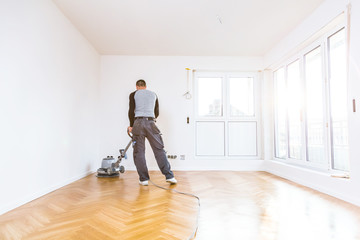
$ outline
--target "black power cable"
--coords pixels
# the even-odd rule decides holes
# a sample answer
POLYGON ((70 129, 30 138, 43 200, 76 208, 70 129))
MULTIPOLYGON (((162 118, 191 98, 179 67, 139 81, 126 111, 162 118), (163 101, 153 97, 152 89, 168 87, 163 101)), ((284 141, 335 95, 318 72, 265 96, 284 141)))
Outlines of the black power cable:
POLYGON ((175 189, 168 188, 160 186, 156 184, 150 180, 149 180, 153 185, 157 187, 162 189, 171 191, 188 196, 190 196, 196 198, 198 201, 198 211, 197 215, 196 224, 195 228, 192 234, 188 239, 189 240, 194 239, 196 235, 198 228, 198 224, 200 212, 200 198, 197 196, 193 194, 189 193, 182 192, 175 189))

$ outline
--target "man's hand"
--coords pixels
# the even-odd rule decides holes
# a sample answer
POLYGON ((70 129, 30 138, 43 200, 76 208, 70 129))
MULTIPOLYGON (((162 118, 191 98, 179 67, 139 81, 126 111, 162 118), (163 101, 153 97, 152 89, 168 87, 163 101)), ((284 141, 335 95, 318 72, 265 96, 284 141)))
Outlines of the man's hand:
POLYGON ((128 132, 131 133, 132 131, 132 127, 129 126, 128 128, 128 132))

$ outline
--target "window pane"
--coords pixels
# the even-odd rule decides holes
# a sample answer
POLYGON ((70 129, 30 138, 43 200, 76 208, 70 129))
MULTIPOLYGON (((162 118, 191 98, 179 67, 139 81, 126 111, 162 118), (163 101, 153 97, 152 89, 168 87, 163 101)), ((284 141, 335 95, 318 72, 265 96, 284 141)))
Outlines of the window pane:
POLYGON ((275 100, 274 104, 275 112, 275 157, 280 158, 286 158, 286 151, 287 153, 286 146, 286 87, 284 73, 284 69, 282 68, 274 72, 274 94, 275 100))
POLYGON ((329 43, 329 55, 330 87, 330 96, 332 137, 332 149, 334 169, 349 171, 348 135, 347 102, 347 84, 346 61, 345 32, 344 28, 342 30, 333 35, 328 39, 329 43))
POLYGON ((287 100, 288 106, 288 120, 289 142, 289 157, 292 158, 301 159, 301 120, 302 98, 302 91, 300 75, 300 66, 298 60, 287 66, 287 74, 288 102, 287 100))
POLYGON ((305 55, 305 64, 306 104, 306 118, 307 152, 307 160, 312 162, 321 163, 326 163, 325 152, 324 125, 324 116, 323 111, 324 107, 323 98, 323 78, 322 69, 321 48, 319 47, 309 53, 305 55))
POLYGON ((222 78, 198 78, 198 116, 223 116, 222 105, 222 78))
POLYGON ((253 84, 254 80, 250 77, 244 77, 240 78, 230 78, 229 81, 230 106, 230 116, 254 116, 254 91, 253 84))

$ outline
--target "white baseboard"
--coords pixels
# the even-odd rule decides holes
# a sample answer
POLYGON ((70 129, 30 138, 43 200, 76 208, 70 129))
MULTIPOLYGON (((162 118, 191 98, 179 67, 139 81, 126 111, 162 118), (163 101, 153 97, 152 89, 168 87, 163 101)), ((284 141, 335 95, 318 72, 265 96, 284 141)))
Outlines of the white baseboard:
POLYGON ((267 172, 286 179, 299 184, 313 189, 326 194, 345 201, 351 203, 355 205, 360 206, 360 198, 353 195, 354 191, 352 191, 351 180, 348 179, 336 178, 331 177, 329 174, 319 172, 300 167, 294 166, 276 161, 266 161, 265 166, 265 171, 267 172))
POLYGON ((7 205, 0 208, 0 215, 12 210, 25 204, 36 199, 45 195, 62 187, 71 183, 87 176, 93 173, 93 171, 88 171, 84 173, 74 177, 68 179, 60 183, 47 188, 41 190, 37 192, 19 199, 15 199, 12 203, 7 205))
MULTIPOLYGON (((169 160, 171 167, 172 171, 217 171, 215 170, 223 171, 265 171, 264 160, 228 160, 230 159, 225 160, 221 159, 217 160, 211 159, 204 160, 200 159, 185 160, 181 160, 175 159, 177 160, 169 160)), ((154 161, 148 161, 148 166, 147 166, 150 171, 160 170, 154 161)), ((125 162, 124 165, 126 170, 137 170, 133 162, 125 162)))
POLYGON ((182 161, 174 162, 172 165, 173 170, 177 170, 182 171, 182 170, 191 171, 262 171, 265 169, 263 160, 194 160, 191 164, 180 162, 182 161))

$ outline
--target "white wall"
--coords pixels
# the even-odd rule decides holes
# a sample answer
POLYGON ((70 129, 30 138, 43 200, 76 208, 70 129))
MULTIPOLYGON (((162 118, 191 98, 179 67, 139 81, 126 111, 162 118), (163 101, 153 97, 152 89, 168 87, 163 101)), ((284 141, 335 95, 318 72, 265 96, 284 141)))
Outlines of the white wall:
MULTIPOLYGON (((100 154, 104 157, 108 155, 118 156, 118 148, 124 148, 130 139, 126 133, 126 129, 129 124, 128 117, 128 110, 129 94, 135 90, 135 82, 141 78, 147 81, 148 89, 155 91, 159 97, 160 113, 157 124, 162 132, 166 151, 172 155, 186 154, 186 160, 169 159, 173 170, 262 170, 262 161, 256 160, 204 160, 194 159, 194 144, 193 99, 187 100, 182 96, 186 92, 187 76, 186 68, 201 70, 224 71, 256 71, 263 68, 262 58, 238 57, 181 57, 109 56, 102 56, 101 65, 101 123, 100 154), (190 116, 190 124, 186 123, 186 118, 190 116)), ((149 169, 158 169, 151 150, 148 144, 147 159, 149 169)), ((129 159, 122 161, 126 169, 134 169, 132 154, 132 148, 128 152, 129 159)))
MULTIPOLYGON (((360 164, 359 160, 360 152, 359 144, 360 140, 360 118, 359 114, 360 100, 360 31, 360 2, 356 0, 350 1, 352 6, 351 15, 351 30, 349 82, 349 131, 350 161, 351 167, 349 180, 345 179, 333 178, 328 175, 280 163, 272 160, 273 155, 267 155, 265 163, 267 171, 329 194, 360 206, 360 164), (352 113, 351 99, 356 99, 358 106, 358 112, 352 113)), ((349 1, 345 0, 326 0, 320 7, 272 50, 265 57, 265 65, 270 66, 277 63, 290 52, 324 26, 344 10, 349 1)), ((271 136, 273 130, 270 125, 265 130, 265 136, 271 136)), ((266 80, 271 80, 269 75, 266 80)), ((267 107, 272 108, 269 104, 267 107)))
POLYGON ((47 193, 84 176, 94 169, 98 163, 97 113, 98 83, 100 71, 100 57, 92 47, 63 15, 50 0, 3 0, 0 4, 0 142, 1 149, 0 154, 1 173, 0 178, 0 214, 47 193))

